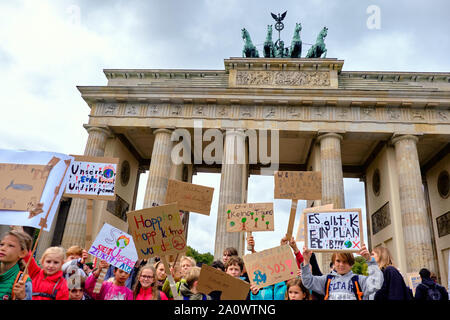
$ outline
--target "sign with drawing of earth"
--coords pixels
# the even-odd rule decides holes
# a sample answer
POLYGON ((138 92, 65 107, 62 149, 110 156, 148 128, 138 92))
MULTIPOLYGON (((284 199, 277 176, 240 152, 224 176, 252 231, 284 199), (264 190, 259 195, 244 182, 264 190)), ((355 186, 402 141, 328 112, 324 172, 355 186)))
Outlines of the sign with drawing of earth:
POLYGON ((110 264, 129 273, 131 272, 138 258, 136 248, 132 236, 106 223, 105 223, 98 234, 89 251, 90 254, 99 259, 107 261, 110 264))

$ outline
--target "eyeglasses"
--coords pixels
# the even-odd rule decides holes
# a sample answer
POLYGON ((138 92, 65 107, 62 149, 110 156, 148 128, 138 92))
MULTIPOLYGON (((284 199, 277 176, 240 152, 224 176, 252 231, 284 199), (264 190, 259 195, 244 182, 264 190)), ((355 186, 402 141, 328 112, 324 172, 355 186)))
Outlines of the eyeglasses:
POLYGON ((140 277, 144 279, 152 279, 155 277, 153 276, 149 276, 141 275, 140 277))

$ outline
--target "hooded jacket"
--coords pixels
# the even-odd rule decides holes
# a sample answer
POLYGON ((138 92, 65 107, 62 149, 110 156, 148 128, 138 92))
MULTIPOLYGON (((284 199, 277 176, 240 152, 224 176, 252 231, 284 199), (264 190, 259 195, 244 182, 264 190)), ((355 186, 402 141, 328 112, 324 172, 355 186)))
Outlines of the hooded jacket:
MULTIPOLYGON (((40 293, 52 295, 52 294, 56 293, 55 300, 68 300, 69 294, 67 283, 65 279, 61 270, 52 275, 48 276, 44 273, 44 270, 39 267, 35 261, 35 259, 31 257, 31 260, 28 267, 29 274, 32 280, 32 284, 33 296, 32 300, 52 300, 52 298, 36 295, 40 293)), ((30 258, 30 254, 23 259, 26 263, 30 258)))
MULTIPOLYGON (((353 290, 353 284, 351 280, 355 274, 351 271, 343 275, 339 274, 333 270, 331 273, 332 277, 329 290, 329 300, 357 300, 353 290)), ((358 275, 358 281, 363 293, 363 300, 373 300, 375 294, 381 287, 383 283, 383 274, 376 263, 373 259, 368 262, 368 266, 369 276, 358 275)), ((303 262, 301 266, 302 272, 302 281, 305 287, 322 295, 326 294, 325 290, 327 279, 327 275, 317 276, 312 276, 309 264, 304 266, 303 262)))
POLYGON ((414 300, 428 300, 428 288, 436 287, 439 291, 441 295, 441 299, 442 301, 449 300, 449 296, 447 291, 445 287, 441 286, 433 281, 431 278, 424 278, 421 283, 417 286, 415 293, 414 300))

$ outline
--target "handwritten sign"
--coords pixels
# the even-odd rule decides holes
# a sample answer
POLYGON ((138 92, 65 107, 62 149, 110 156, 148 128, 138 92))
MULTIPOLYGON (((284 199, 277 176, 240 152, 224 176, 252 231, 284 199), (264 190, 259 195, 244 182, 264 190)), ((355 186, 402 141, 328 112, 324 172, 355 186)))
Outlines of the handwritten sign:
POLYGON ((100 200, 115 200, 115 186, 117 171, 117 167, 119 162, 119 158, 89 157, 85 156, 74 156, 75 158, 69 170, 69 180, 66 187, 64 196, 100 200))
POLYGON ((419 273, 414 272, 412 273, 408 273, 406 274, 408 282, 408 286, 412 289, 413 293, 414 296, 417 287, 421 282, 421 278, 419 273))
POLYGON ((7 225, 28 226, 48 231, 51 225, 68 178, 67 172, 73 157, 63 154, 51 152, 31 151, 0 150, 0 224, 7 225), (42 203, 42 207, 37 204, 42 203))
POLYGON ((171 203, 177 202, 179 209, 185 211, 194 212, 206 215, 210 215, 211 205, 213 196, 214 188, 193 184, 176 180, 169 180, 167 189, 165 202, 166 204, 171 203))
POLYGON ((274 231, 274 216, 273 203, 244 203, 242 204, 228 204, 226 208, 227 219, 226 232, 257 231, 274 231))
POLYGON ((305 213, 305 244, 307 248, 319 252, 332 252, 336 251, 355 252, 359 252, 363 243, 361 209, 337 209, 317 212, 305 213))
POLYGON ((52 166, 36 165, 14 164, 0 163, 0 209, 16 210, 21 211, 29 211, 37 205, 40 199, 52 166))
POLYGON ((291 279, 296 277, 298 269, 295 257, 294 256, 289 245, 283 245, 252 254, 245 255, 243 258, 251 284, 253 284, 259 288, 265 287, 279 282, 291 279))
POLYGON ((296 237, 296 241, 300 241, 304 242, 304 236, 305 230, 304 217, 303 215, 308 212, 316 212, 326 210, 332 210, 334 205, 332 204, 328 204, 326 205, 320 206, 307 208, 306 207, 300 215, 300 217, 299 224, 296 237))
POLYGON ((291 199, 314 200, 320 200, 322 197, 322 183, 321 172, 311 171, 276 171, 274 174, 274 184, 275 188, 274 195, 274 199, 291 199))
POLYGON ((201 268, 200 276, 199 276, 197 288, 198 291, 207 294, 216 291, 220 292, 220 300, 245 300, 249 292, 250 287, 249 283, 238 278, 236 278, 222 271, 207 265, 203 264, 201 268))
POLYGON ((133 237, 137 250, 140 259, 147 259, 151 257, 173 255, 186 251, 186 243, 183 224, 182 225, 177 204, 172 204, 148 208, 127 213, 130 233, 133 237))
POLYGON ((132 236, 106 223, 105 223, 96 238, 88 252, 88 253, 97 258, 106 261, 110 264, 128 273, 132 271, 135 264, 138 258, 132 236))

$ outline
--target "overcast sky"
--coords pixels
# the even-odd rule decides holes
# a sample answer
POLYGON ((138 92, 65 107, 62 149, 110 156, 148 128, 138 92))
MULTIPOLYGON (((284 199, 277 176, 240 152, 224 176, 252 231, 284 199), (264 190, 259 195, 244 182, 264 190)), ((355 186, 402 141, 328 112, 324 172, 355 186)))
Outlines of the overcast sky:
MULTIPOLYGON (((366 70, 371 71, 424 71, 449 72, 450 24, 448 17, 450 2, 446 0, 426 1, 402 0, 296 0, 290 1, 240 0, 164 0, 159 1, 69 0, 11 0, 0 2, 0 79, 1 97, 0 148, 54 151, 63 153, 83 154, 88 135, 81 125, 88 122, 89 108, 81 97, 76 85, 107 85, 102 69, 107 68, 147 68, 224 69, 223 59, 241 56, 242 45, 241 29, 245 27, 261 54, 268 24, 275 24, 270 14, 288 11, 284 22, 285 28, 281 36, 286 44, 290 44, 295 23, 302 22, 303 57, 323 26, 330 28, 325 42, 328 50, 327 57, 344 59, 344 71, 366 70)), ((202 252, 213 251, 220 175, 200 175, 194 176, 194 183, 215 186, 214 205, 210 218, 192 213, 188 244, 202 252)), ((275 200, 275 232, 256 234, 257 250, 276 246, 286 230, 291 201, 275 200)), ((252 176, 249 185, 248 202, 266 202, 273 200, 273 178, 252 176)), ((346 207, 365 207, 362 183, 345 179, 346 207)), ((142 190, 145 186, 146 175, 142 175, 140 193, 138 206, 142 205, 142 190)), ((298 218, 294 228, 296 234, 298 218)))

